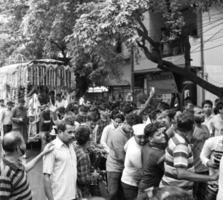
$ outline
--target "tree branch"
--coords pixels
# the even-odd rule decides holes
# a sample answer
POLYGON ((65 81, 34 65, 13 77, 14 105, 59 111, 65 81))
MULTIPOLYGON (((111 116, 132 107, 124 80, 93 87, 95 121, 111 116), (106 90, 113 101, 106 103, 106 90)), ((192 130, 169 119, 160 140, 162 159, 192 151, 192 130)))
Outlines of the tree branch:
POLYGON ((158 67, 159 68, 162 70, 170 71, 182 76, 196 84, 200 86, 206 90, 214 94, 219 97, 223 97, 223 88, 221 87, 216 86, 201 78, 194 73, 189 70, 185 68, 182 68, 168 61, 162 60, 162 64, 159 64, 158 67))
POLYGON ((136 15, 135 18, 142 29, 142 31, 140 28, 136 28, 137 31, 139 35, 140 35, 146 39, 154 48, 159 48, 160 44, 159 42, 155 42, 155 41, 150 38, 152 37, 149 37, 148 31, 144 24, 140 18, 140 16, 138 15, 136 15))
POLYGON ((50 42, 56 46, 61 52, 63 56, 64 60, 65 59, 67 58, 65 50, 67 48, 63 46, 58 44, 58 43, 53 40, 50 40, 50 42))

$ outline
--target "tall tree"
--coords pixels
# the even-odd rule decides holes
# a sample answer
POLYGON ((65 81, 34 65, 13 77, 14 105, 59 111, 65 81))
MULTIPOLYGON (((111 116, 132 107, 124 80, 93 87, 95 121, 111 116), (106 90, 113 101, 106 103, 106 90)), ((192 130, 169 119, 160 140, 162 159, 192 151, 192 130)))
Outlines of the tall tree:
POLYGON ((103 77, 106 77, 107 72, 104 68, 105 60, 101 59, 97 54, 85 52, 80 46, 72 46, 73 44, 66 38, 73 33, 73 28, 76 22, 76 20, 84 11, 78 8, 91 1, 98 2, 95 0, 43 0, 2 0, 0 3, 2 9, 0 9, 0 16, 4 16, 7 20, 1 26, 4 34, 6 36, 4 40, 0 41, 0 47, 2 54, 2 64, 8 64, 14 62, 20 62, 24 59, 28 60, 44 58, 52 58, 61 60, 73 67, 77 78, 78 92, 79 97, 84 93, 92 82, 98 84, 102 81, 103 77))
POLYGON ((117 0, 106 0, 99 3, 92 2, 80 7, 84 12, 76 22, 69 40, 72 43, 83 48, 88 53, 95 52, 99 55, 104 55, 108 46, 113 46, 118 39, 125 43, 128 48, 139 47, 145 54, 146 58, 158 64, 159 68, 166 71, 170 71, 191 81, 218 96, 223 97, 223 88, 218 87, 204 80, 191 71, 190 66, 190 49, 189 36, 192 32, 185 14, 188 10, 192 12, 197 12, 207 10, 212 4, 222 4, 221 0, 211 1, 213 0, 188 0, 184 1, 176 0, 146 0, 142 1, 136 0, 125 0, 121 1, 117 0), (183 39, 183 43, 185 62, 185 67, 183 68, 175 64, 164 59, 162 53, 162 41, 152 38, 150 34, 150 28, 144 22, 145 15, 149 13, 158 13, 161 17, 165 28, 168 32, 168 40, 173 41, 177 38, 181 37, 183 39))

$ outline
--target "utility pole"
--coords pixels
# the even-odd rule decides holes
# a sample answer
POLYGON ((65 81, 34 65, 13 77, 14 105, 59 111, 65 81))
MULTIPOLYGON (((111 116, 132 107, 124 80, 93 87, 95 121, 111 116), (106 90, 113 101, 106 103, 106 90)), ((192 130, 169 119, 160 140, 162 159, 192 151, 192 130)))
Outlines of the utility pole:
MULTIPOLYGON (((203 31, 203 20, 202 15, 202 11, 201 9, 199 13, 200 17, 200 57, 201 55, 200 60, 201 68, 202 72, 201 74, 203 79, 205 79, 205 69, 204 54, 204 46, 203 31)), ((204 101, 205 97, 205 91, 202 87, 202 101, 204 101)))
POLYGON ((130 87, 131 93, 133 99, 132 99, 134 103, 134 98, 135 100, 134 95, 134 84, 135 86, 134 81, 134 46, 132 46, 131 49, 131 83, 130 87))

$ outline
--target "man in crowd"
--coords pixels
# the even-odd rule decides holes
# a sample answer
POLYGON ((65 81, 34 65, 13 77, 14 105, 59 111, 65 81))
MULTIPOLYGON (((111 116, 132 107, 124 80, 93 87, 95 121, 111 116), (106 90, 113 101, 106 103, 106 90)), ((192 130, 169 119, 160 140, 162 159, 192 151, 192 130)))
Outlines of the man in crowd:
POLYGON ((211 176, 198 174, 194 172, 193 156, 191 147, 190 143, 193 136, 194 126, 194 118, 192 112, 185 112, 178 116, 177 121, 177 127, 175 135, 169 140, 167 150, 166 148, 165 154, 164 171, 164 175, 161 181, 160 185, 161 187, 170 186, 176 186, 186 190, 192 195, 193 193, 193 182, 204 182, 217 180, 218 176, 215 174, 211 176))
MULTIPOLYGON (((194 116, 195 126, 192 139, 192 149, 194 160, 194 164, 195 172, 199 174, 204 174, 208 175, 208 168, 202 164, 200 157, 200 154, 203 147, 204 143, 210 136, 209 131, 206 125, 202 124, 204 121, 204 113, 201 107, 194 107, 194 116)), ((197 198, 195 199, 199 200, 203 200, 205 197, 206 187, 206 183, 204 182, 198 182, 194 184, 194 196, 195 194, 197 198)))
POLYGON ((222 200, 223 198, 223 157, 222 157, 220 162, 219 173, 219 183, 218 181, 219 189, 217 195, 217 196, 216 200, 222 200))
POLYGON ((146 142, 146 138, 144 132, 145 124, 137 124, 133 126, 133 137, 128 140, 124 147, 124 149, 126 153, 125 155, 124 168, 121 179, 124 196, 125 200, 133 200, 137 197, 138 191, 138 185, 141 177, 142 163, 141 157, 142 157, 141 151, 146 142))
POLYGON ((26 200, 30 200, 32 199, 30 187, 27 178, 26 172, 30 171, 42 157, 53 150, 52 145, 47 146, 44 151, 37 156, 33 159, 24 165, 21 162, 21 157, 25 152, 25 144, 23 139, 20 133, 16 131, 11 131, 5 135, 2 142, 2 146, 5 153, 3 158, 1 158, 0 163, 0 200, 12 200, 16 199, 26 200))
POLYGON ((132 136, 133 131, 132 126, 135 124, 136 116, 135 114, 128 114, 126 117, 125 122, 120 127, 115 130, 111 137, 111 141, 109 147, 109 153, 107 159, 106 165, 107 177, 108 184, 109 200, 114 200, 119 199, 122 197, 121 184, 121 179, 122 173, 124 166, 124 162, 125 154, 124 147, 129 138, 132 136))
POLYGON ((27 110, 25 106, 25 100, 22 98, 20 98, 18 102, 18 106, 13 109, 12 114, 12 129, 15 130, 19 131, 22 135, 24 139, 24 140, 27 144, 28 138, 28 123, 27 110))
POLYGON ((56 139, 51 142, 55 147, 51 153, 44 157, 43 162, 44 186, 46 196, 48 200, 72 200, 76 199, 77 195, 76 180, 77 182, 77 164, 76 155, 73 147, 71 143, 74 139, 75 127, 71 124, 65 123, 61 123, 57 125, 57 135, 56 139))
POLYGON ((90 130, 87 126, 83 125, 80 125, 77 129, 75 135, 76 143, 74 146, 75 151, 77 158, 77 181, 78 187, 81 191, 82 195, 82 197, 89 197, 90 195, 91 174, 91 163, 89 155, 88 150, 90 139, 90 134, 91 134, 90 130))
POLYGON ((204 112, 205 118, 203 124, 205 124, 209 130, 210 134, 212 130, 211 129, 211 124, 210 124, 213 117, 214 117, 213 112, 213 105, 212 101, 208 100, 206 100, 202 103, 202 107, 204 112))
MULTIPOLYGON (((219 136, 212 137, 205 141, 205 142, 200 155, 201 160, 204 165, 209 168, 209 174, 211 175, 215 174, 219 172, 219 167, 220 161, 222 157, 223 153, 223 135, 219 136)), ((211 181, 213 182, 208 182, 204 200, 215 200, 218 190, 218 181, 211 181)))
POLYGON ((166 146, 167 144, 166 139, 164 134, 165 128, 162 124, 161 124, 157 122, 149 124, 145 127, 145 134, 148 139, 149 142, 142 148, 142 174, 141 179, 139 183, 139 189, 138 196, 137 200, 142 200, 146 199, 146 194, 143 192, 147 189, 153 187, 158 187, 164 172, 163 159, 162 159, 164 155, 166 146))
POLYGON ((109 146, 110 140, 116 128, 118 128, 120 124, 122 124, 124 120, 124 115, 118 113, 111 117, 113 118, 110 124, 106 126, 103 130, 100 142, 103 146, 108 153, 109 151, 109 146))
POLYGON ((51 113, 49 107, 47 105, 43 105, 41 108, 40 118, 39 125, 39 130, 40 134, 39 132, 41 139, 41 150, 43 150, 45 146, 49 139, 49 134, 52 128, 52 124, 51 113))
POLYGON ((210 123, 211 129, 211 134, 212 136, 216 136, 223 135, 223 102, 218 102, 216 106, 216 110, 218 111, 218 114, 217 114, 212 118, 210 123))
POLYGON ((11 131, 12 129, 12 110, 13 104, 10 100, 8 103, 7 101, 7 108, 2 111, 1 120, 1 122, 3 126, 3 130, 4 134, 5 134, 11 131))

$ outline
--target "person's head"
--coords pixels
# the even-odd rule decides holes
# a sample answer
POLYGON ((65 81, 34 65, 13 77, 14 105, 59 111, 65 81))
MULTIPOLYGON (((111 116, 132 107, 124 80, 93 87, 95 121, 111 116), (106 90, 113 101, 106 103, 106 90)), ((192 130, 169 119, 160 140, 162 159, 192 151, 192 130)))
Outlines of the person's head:
POLYGON ((160 110, 155 110, 153 111, 149 114, 149 116, 150 118, 152 122, 158 121, 157 120, 158 116, 162 113, 161 112, 160 110))
POLYGON ((4 105, 4 99, 0 99, 0 106, 3 107, 4 105))
POLYGON ((62 96, 59 92, 56 96, 56 100, 58 101, 62 101, 62 96))
POLYGON ((110 118, 110 111, 108 105, 104 104, 102 104, 98 106, 98 110, 100 115, 100 119, 103 121, 108 121, 110 118))
POLYGON ((7 105, 8 110, 11 110, 13 107, 13 102, 9 101, 8 100, 7 105))
POLYGON ((194 105, 191 99, 189 98, 188 98, 184 100, 184 110, 193 112, 194 105))
POLYGON ((216 108, 219 114, 223 114, 223 102, 218 102, 216 106, 216 108))
POLYGON ((162 124, 167 127, 170 127, 173 121, 174 121, 174 117, 176 113, 176 111, 174 110, 165 110, 160 113, 157 113, 156 121, 162 124))
POLYGON ((22 98, 21 97, 18 101, 18 106, 20 107, 24 107, 25 103, 25 100, 22 98))
POLYGON ((89 100, 87 100, 85 104, 86 107, 90 108, 91 106, 91 101, 89 100))
POLYGON ((14 156, 18 158, 25 154, 26 148, 25 142, 24 141, 22 137, 20 132, 16 131, 12 131, 10 132, 5 134, 3 138, 2 145, 2 147, 6 154, 9 154, 14 156))
POLYGON ((122 124, 123 123, 125 118, 123 117, 125 116, 119 113, 118 113, 112 117, 113 119, 113 124, 116 129, 120 124, 122 124))
POLYGON ((96 119, 95 114, 90 112, 90 113, 87 114, 87 122, 86 122, 91 130, 93 130, 95 128, 97 120, 96 122, 96 119))
POLYGON ((123 131, 131 135, 132 133, 133 135, 133 131, 132 126, 137 124, 142 123, 142 118, 140 122, 139 118, 140 118, 137 114, 133 113, 131 113, 126 115, 124 123, 123 122, 122 127, 123 131))
POLYGON ((160 110, 161 112, 166 110, 170 109, 170 107, 168 103, 164 102, 159 102, 159 104, 157 106, 157 110, 160 110))
POLYGON ((75 137, 76 140, 78 145, 83 146, 87 144, 90 140, 90 132, 91 134, 89 127, 88 127, 84 125, 80 125, 76 130, 75 137))
POLYGON ((58 124, 57 127, 57 134, 58 136, 61 140, 63 142, 66 144, 68 144, 74 140, 75 136, 75 126, 70 124, 66 122, 66 123, 64 122, 62 122, 58 124))
POLYGON ((144 133, 144 129, 146 125, 144 124, 137 124, 132 127, 133 128, 133 132, 134 138, 137 144, 141 146, 145 145, 146 141, 146 137, 144 133))
POLYGON ((82 105, 82 106, 79 107, 78 114, 82 116, 86 116, 87 115, 87 111, 88 111, 87 107, 86 107, 82 105))
POLYGON ((151 123, 147 125, 146 126, 144 130, 145 135, 148 139, 150 143, 155 144, 162 144, 166 143, 166 139, 164 133, 166 128, 161 124, 158 122, 154 122, 156 123, 151 123))
POLYGON ((202 108, 195 106, 194 109, 194 121, 198 124, 200 124, 204 122, 205 118, 204 112, 202 108))
POLYGON ((217 105, 221 100, 218 98, 216 98, 214 102, 214 105, 217 106, 217 105))
POLYGON ((65 108, 63 107, 59 107, 56 112, 58 117, 60 118, 58 119, 63 119, 63 118, 65 114, 65 108))
POLYGON ((205 100, 202 102, 202 106, 204 113, 208 116, 212 114, 212 112, 213 104, 211 100, 205 100))
POLYGON ((178 116, 177 119, 177 130, 186 137, 189 141, 191 140, 194 128, 194 115, 190 112, 184 112, 178 116))

